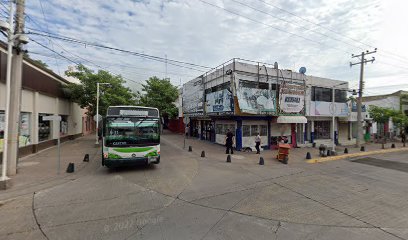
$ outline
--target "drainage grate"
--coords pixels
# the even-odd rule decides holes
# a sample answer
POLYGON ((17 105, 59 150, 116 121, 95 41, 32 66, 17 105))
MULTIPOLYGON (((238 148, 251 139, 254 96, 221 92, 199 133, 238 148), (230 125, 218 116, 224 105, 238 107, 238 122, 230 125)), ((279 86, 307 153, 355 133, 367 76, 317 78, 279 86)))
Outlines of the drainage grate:
POLYGON ((408 163, 403 163, 394 161, 378 159, 377 158, 365 157, 366 158, 361 158, 356 160, 352 160, 352 162, 353 162, 370 165, 388 169, 390 169, 405 172, 407 172, 408 174, 408 163))

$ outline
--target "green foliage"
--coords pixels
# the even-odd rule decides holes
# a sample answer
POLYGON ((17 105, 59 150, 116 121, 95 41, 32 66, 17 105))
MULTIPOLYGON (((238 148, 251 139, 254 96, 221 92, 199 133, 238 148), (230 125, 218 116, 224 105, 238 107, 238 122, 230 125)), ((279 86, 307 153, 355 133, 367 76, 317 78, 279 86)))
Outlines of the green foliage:
POLYGON ((388 122, 389 118, 394 116, 398 114, 400 112, 390 108, 385 108, 372 105, 370 105, 369 110, 370 117, 373 118, 374 121, 378 123, 384 123, 388 122))
POLYGON ((403 112, 399 112, 393 116, 392 117, 393 123, 397 125, 400 129, 404 129, 404 128, 408 127, 408 116, 406 116, 403 112))
POLYGON ((45 68, 48 68, 48 65, 44 62, 40 60, 32 59, 28 53, 24 52, 24 57, 28 58, 35 62, 37 64, 45 68))
POLYGON ((146 84, 143 84, 142 90, 145 94, 140 97, 140 102, 143 106, 150 107, 154 107, 158 108, 162 116, 166 114, 171 118, 177 117, 178 110, 174 103, 178 97, 178 92, 177 87, 171 84, 169 80, 165 79, 160 79, 156 77, 150 77, 146 82, 146 84))
POLYGON ((99 112, 102 116, 106 115, 107 106, 122 105, 136 105, 137 95, 128 88, 123 85, 125 82, 121 76, 114 76, 107 71, 101 70, 95 72, 82 65, 77 65, 74 71, 66 71, 66 75, 79 79, 80 84, 71 83, 67 87, 71 100, 77 102, 83 108, 88 108, 88 114, 92 116, 96 114, 96 102, 97 82, 102 83, 108 83, 111 85, 100 85, 99 112))

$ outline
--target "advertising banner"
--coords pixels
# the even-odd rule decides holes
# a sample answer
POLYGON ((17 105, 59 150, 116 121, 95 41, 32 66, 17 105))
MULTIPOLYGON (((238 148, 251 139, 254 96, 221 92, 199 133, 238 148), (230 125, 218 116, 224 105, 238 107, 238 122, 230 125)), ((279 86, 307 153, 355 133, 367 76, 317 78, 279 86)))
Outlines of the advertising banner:
POLYGON ((311 107, 313 111, 313 107, 314 107, 314 112, 312 111, 312 115, 317 116, 332 116, 332 115, 345 117, 349 115, 349 111, 348 104, 346 103, 336 103, 327 102, 315 101, 314 103, 313 101, 311 107), (313 106, 313 102, 314 104, 314 106, 313 106))
POLYGON ((190 81, 183 85, 183 113, 185 114, 196 115, 203 115, 204 109, 203 110, 204 96, 204 89, 203 80, 202 78, 198 78, 191 81, 190 81))
POLYGON ((280 86, 279 99, 279 103, 280 113, 283 114, 287 113, 292 114, 302 114, 304 109, 304 105, 305 87, 304 85, 289 83, 287 81, 283 81, 281 85, 280 86))
POLYGON ((274 90, 263 89, 244 87, 241 83, 237 89, 237 94, 239 106, 241 112, 257 114, 256 113, 276 113, 276 98, 274 90))
POLYGON ((226 112, 230 112, 234 111, 234 104, 232 96, 232 93, 228 90, 226 89, 206 94, 206 101, 207 99, 206 106, 206 112, 209 113, 226 112))

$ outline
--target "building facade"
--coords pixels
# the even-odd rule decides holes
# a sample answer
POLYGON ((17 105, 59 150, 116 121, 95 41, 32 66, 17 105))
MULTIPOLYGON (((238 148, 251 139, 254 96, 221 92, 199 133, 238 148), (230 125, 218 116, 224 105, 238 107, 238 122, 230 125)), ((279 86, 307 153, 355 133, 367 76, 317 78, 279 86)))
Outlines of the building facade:
POLYGON ((293 147, 310 145, 314 142, 330 142, 332 127, 331 120, 334 113, 335 119, 336 143, 340 143, 342 139, 350 140, 350 127, 348 122, 349 112, 347 101, 348 82, 315 77, 287 70, 279 69, 276 62, 274 65, 239 59, 232 59, 209 72, 190 81, 183 85, 182 96, 182 108, 185 123, 189 125, 189 135, 220 144, 224 144, 226 133, 230 129, 236 136, 235 146, 237 150, 254 149, 255 143, 254 138, 259 133, 261 137, 261 148, 266 149, 275 149, 280 142, 286 142, 293 147), (331 90, 335 88, 335 100, 333 104, 331 90))
MULTIPOLYGON (((63 141, 81 136, 83 132, 84 112, 77 103, 69 101, 64 91, 63 86, 69 83, 67 80, 29 59, 24 59, 23 63, 22 84, 22 95, 20 119, 19 142, 19 156, 27 155, 56 144, 56 140, 59 136, 63 141), (44 121, 43 116, 61 116, 61 123, 54 121, 44 121)), ((0 153, 2 150, 4 133, 4 129, 6 101, 6 75, 7 53, 3 46, 0 50, 0 153)), ((89 123, 87 129, 90 133, 93 123, 89 123)))

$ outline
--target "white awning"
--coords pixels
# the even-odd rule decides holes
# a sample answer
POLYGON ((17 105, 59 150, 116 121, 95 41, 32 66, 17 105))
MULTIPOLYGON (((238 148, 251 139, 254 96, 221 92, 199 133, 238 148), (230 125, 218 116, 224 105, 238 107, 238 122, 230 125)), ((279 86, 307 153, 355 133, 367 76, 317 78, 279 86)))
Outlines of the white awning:
POLYGON ((279 116, 277 119, 277 123, 307 123, 307 118, 303 116, 279 116))

